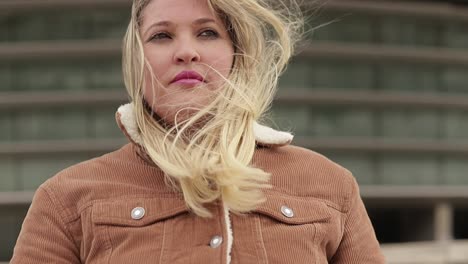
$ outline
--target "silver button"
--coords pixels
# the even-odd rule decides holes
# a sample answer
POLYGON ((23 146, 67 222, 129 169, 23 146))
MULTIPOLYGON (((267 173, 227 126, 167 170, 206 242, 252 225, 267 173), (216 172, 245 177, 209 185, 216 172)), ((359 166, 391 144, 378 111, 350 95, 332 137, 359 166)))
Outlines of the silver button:
POLYGON ((213 248, 215 248, 219 247, 222 243, 223 240, 221 236, 215 236, 211 239, 210 243, 210 247, 213 248))
POLYGON ((294 213, 292 209, 286 206, 282 206, 281 209, 282 214, 287 217, 290 218, 292 218, 294 215, 294 213))
POLYGON ((137 207, 132 210, 131 215, 132 219, 138 220, 142 218, 145 214, 145 209, 142 207, 137 207))

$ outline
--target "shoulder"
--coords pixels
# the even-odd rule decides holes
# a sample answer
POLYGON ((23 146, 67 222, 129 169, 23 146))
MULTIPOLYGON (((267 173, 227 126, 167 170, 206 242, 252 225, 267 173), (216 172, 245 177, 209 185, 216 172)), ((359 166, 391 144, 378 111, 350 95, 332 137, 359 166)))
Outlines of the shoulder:
POLYGON ((321 200, 338 210, 344 212, 348 210, 350 201, 357 191, 357 184, 355 179, 351 172, 345 168, 321 154, 305 148, 290 145, 285 147, 265 149, 260 149, 256 161, 258 166, 271 174, 271 182, 273 186, 273 191, 284 192, 294 196, 307 197, 321 200))
POLYGON ((131 146, 126 145, 117 150, 92 159, 81 162, 71 166, 61 171, 43 183, 43 187, 66 187, 65 184, 71 186, 79 185, 85 181, 98 181, 101 177, 110 176, 106 174, 113 174, 117 172, 129 162, 131 162, 131 152, 130 150, 131 146))
MULTIPOLYGON (((140 171, 151 174, 151 167, 138 157, 131 144, 128 144, 113 152, 76 164, 61 171, 42 184, 39 188, 45 190, 53 202, 62 209, 70 221, 78 217, 81 211, 92 205, 93 201, 108 199, 115 197, 123 196, 132 192, 140 192, 139 188, 130 188, 131 179, 135 179, 138 185, 138 176, 143 177, 146 173, 140 173, 140 171)), ((139 185, 144 186, 144 184, 139 185)))

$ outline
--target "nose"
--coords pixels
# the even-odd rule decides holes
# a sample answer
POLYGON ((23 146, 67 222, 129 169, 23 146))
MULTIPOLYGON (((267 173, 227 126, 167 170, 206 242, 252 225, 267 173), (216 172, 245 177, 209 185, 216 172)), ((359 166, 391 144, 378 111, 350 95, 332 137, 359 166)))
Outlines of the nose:
POLYGON ((182 41, 178 46, 178 47, 174 55, 174 61, 177 63, 185 63, 185 64, 193 62, 199 62, 200 60, 200 55, 197 49, 194 44, 189 41, 182 41))

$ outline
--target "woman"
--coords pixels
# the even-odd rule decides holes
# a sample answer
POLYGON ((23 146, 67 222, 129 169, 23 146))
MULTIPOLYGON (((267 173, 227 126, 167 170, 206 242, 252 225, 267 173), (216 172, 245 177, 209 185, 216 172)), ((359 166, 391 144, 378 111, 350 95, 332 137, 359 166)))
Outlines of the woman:
POLYGON ((124 40, 123 53, 124 80, 132 103, 119 108, 117 115, 118 124, 131 142, 115 152, 68 168, 46 182, 38 189, 17 242, 12 263, 307 263, 384 263, 374 232, 360 197, 355 179, 348 171, 316 153, 299 147, 287 146, 292 139, 291 134, 274 130, 256 123, 269 107, 276 89, 277 79, 290 58, 301 20, 291 15, 297 8, 278 6, 274 8, 259 0, 133 0, 131 20, 124 40))

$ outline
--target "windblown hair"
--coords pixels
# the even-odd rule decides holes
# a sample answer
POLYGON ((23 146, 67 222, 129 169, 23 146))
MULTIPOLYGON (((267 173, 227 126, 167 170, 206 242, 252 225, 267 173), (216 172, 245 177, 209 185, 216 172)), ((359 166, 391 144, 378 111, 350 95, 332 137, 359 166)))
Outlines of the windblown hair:
POLYGON ((254 121, 260 120, 269 109, 277 89, 278 77, 285 69, 301 33, 303 22, 299 7, 293 0, 289 0, 287 4, 279 0, 273 0, 271 4, 264 0, 207 0, 210 8, 224 22, 232 40, 235 51, 233 64, 230 74, 208 105, 198 110, 187 119, 169 128, 157 121, 145 105, 143 94, 145 84, 145 71, 152 72, 149 64, 145 58, 142 42, 139 32, 142 11, 151 0, 133 0, 131 19, 123 43, 123 76, 128 93, 134 105, 136 120, 143 142, 142 146, 153 161, 165 173, 167 183, 182 193, 187 206, 196 214, 203 217, 211 216, 205 205, 218 199, 222 200, 229 209, 237 213, 248 212, 264 201, 263 188, 268 188, 269 174, 251 164, 256 145, 253 129, 254 121), (199 129, 196 125, 202 121, 203 125, 199 129), (196 132, 192 131, 193 126, 197 127, 196 132))

